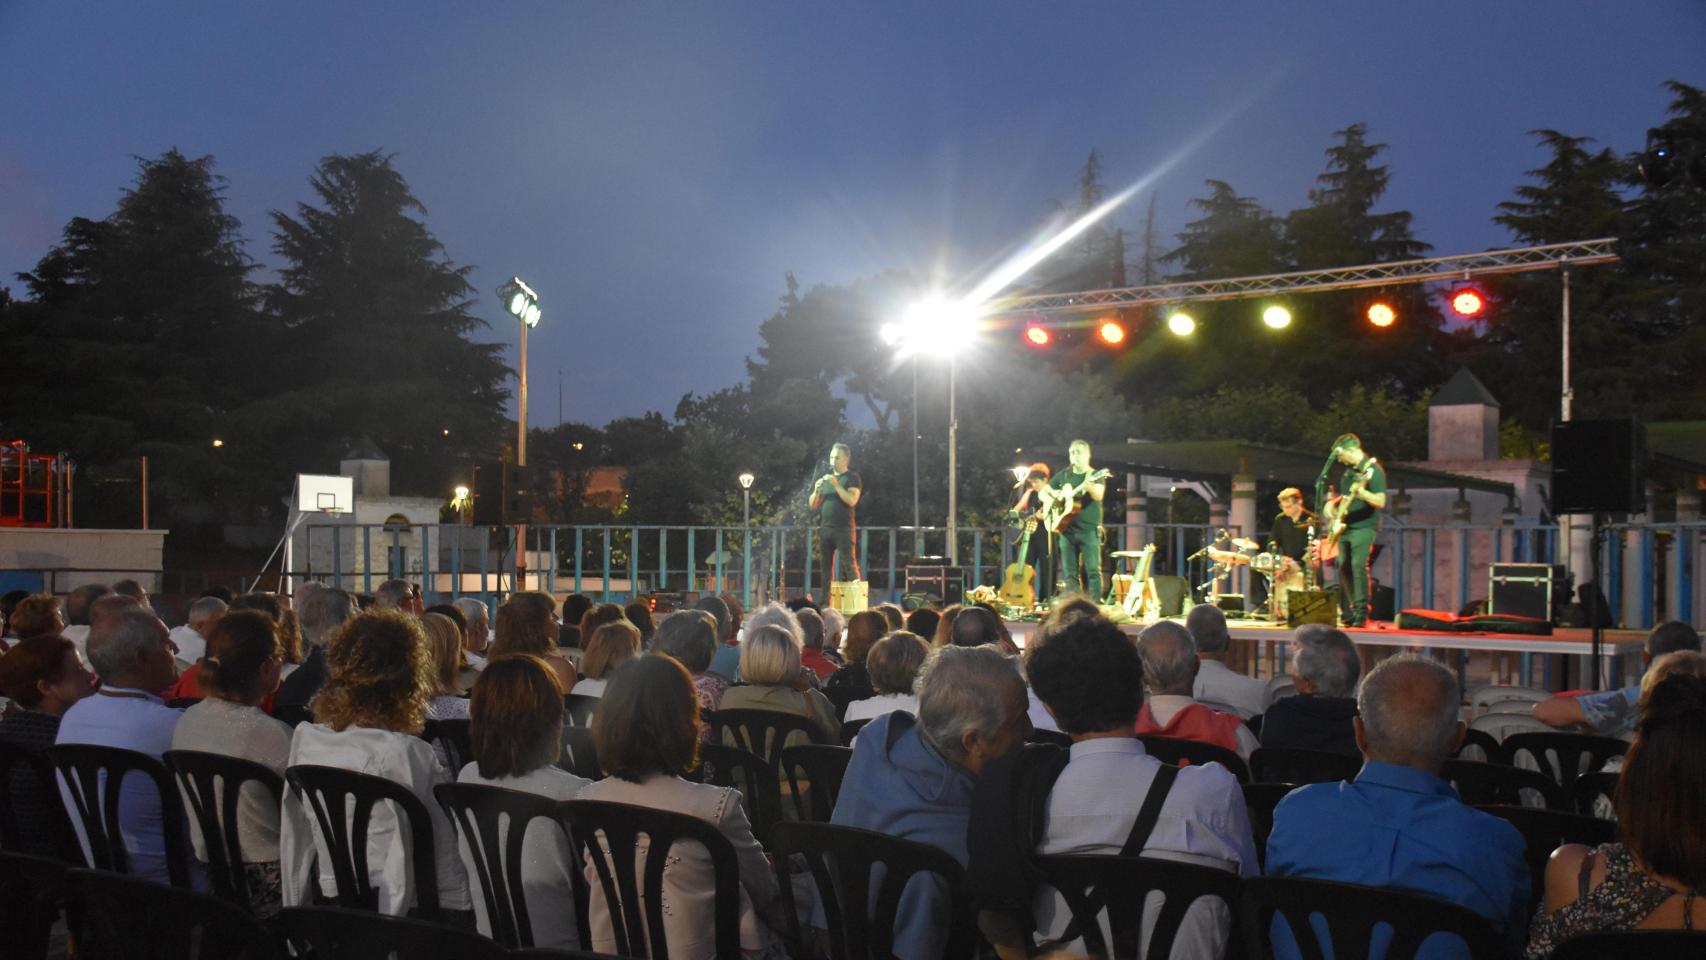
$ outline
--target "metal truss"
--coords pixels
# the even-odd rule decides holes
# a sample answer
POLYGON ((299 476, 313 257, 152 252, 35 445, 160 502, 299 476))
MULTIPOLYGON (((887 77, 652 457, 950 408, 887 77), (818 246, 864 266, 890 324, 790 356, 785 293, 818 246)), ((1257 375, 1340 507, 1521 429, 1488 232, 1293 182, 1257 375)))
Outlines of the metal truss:
POLYGON ((1151 304, 1230 300, 1265 294, 1318 292, 1453 280, 1467 280, 1476 277, 1610 263, 1620 259, 1615 250, 1616 237, 1378 264, 1207 281, 1181 282, 1105 290, 997 298, 987 302, 979 312, 992 317, 1020 315, 1058 316, 1151 304))

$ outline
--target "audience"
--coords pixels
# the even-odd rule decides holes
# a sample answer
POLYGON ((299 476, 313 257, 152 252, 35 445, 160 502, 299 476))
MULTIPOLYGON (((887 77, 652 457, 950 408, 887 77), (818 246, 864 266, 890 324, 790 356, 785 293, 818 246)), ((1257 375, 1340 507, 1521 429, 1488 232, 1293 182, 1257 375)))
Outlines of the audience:
MULTIPOLYGON (((1533 716, 1551 726, 1563 729, 1578 729, 1609 736, 1623 736, 1633 732, 1637 723, 1636 708, 1640 700, 1641 686, 1637 683, 1624 688, 1575 696, 1555 696, 1536 704, 1532 710, 1533 716)), ((1701 651, 1701 636, 1691 625, 1678 621, 1670 621, 1658 625, 1649 633, 1642 655, 1643 663, 1649 666, 1658 658, 1675 651, 1701 651)))
MULTIPOLYGON (((817 673, 805 666, 803 645, 804 633, 797 612, 785 604, 773 601, 765 604, 747 616, 743 629, 743 636, 750 636, 763 627, 774 626, 784 630, 793 640, 796 646, 801 648, 802 658, 798 683, 815 690, 822 688, 822 682, 817 673)), ((737 673, 737 681, 748 682, 746 676, 737 673)), ((807 617, 815 615, 815 611, 806 608, 807 617)))
POLYGON ((561 614, 561 625, 558 636, 557 645, 567 648, 578 648, 581 642, 580 625, 581 620, 594 605, 590 598, 580 593, 574 593, 565 598, 561 614))
POLYGON ((1262 720, 1261 745, 1267 747, 1300 748, 1357 756, 1361 751, 1353 733, 1352 720, 1357 714, 1356 687, 1362 666, 1355 646, 1344 632, 1321 624, 1308 624, 1296 630, 1289 672, 1298 695, 1279 699, 1268 708, 1262 720))
MULTIPOLYGON (((972 796, 977 778, 986 765, 1018 746, 1028 731, 1025 689, 1013 661, 990 649, 950 647, 933 649, 917 680, 919 714, 894 711, 872 720, 860 734, 832 816, 832 822, 937 846, 965 865, 972 796)), ((904 960, 941 957, 948 929, 946 889, 934 876, 922 875, 907 883, 895 916, 894 956, 904 960)))
MULTIPOLYGON (((177 667, 166 627, 157 617, 126 597, 127 608, 102 617, 89 631, 87 655, 102 682, 95 695, 77 700, 62 716, 56 736, 56 744, 91 744, 137 751, 158 760, 171 747, 173 731, 183 712, 167 707, 160 695, 177 680, 177 667)), ((125 840, 132 874, 163 883, 170 883, 160 795, 143 781, 132 778, 120 795, 119 826, 125 840)), ((68 811, 76 808, 62 787, 62 797, 68 811)))
MULTIPOLYGON (((258 763, 283 777, 290 756, 291 728, 264 713, 259 706, 279 685, 283 651, 273 623, 263 612, 239 609, 219 619, 209 632, 205 656, 197 668, 205 698, 186 710, 173 731, 171 749, 218 754, 258 763)), ((240 846, 245 856, 243 867, 251 894, 251 909, 262 919, 276 915, 281 906, 279 839, 280 809, 272 794, 259 784, 247 784, 239 798, 237 817, 240 846)), ((186 799, 185 812, 196 856, 207 863, 206 841, 186 799)))
POLYGON ((406 579, 388 579, 380 584, 374 591, 374 608, 382 610, 396 610, 418 616, 422 611, 422 602, 418 589, 406 579))
POLYGON ((999 620, 996 616, 984 608, 976 606, 969 606, 962 609, 954 619, 949 641, 953 646, 968 647, 976 647, 988 644, 999 644, 1002 637, 999 620))
POLYGON ((171 629, 169 636, 178 650, 176 657, 181 669, 189 669, 199 662, 202 657, 206 655, 207 641, 213 627, 229 608, 226 602, 216 597, 201 597, 191 604, 188 611, 186 624, 171 629))
POLYGON ((38 636, 62 636, 66 625, 63 618, 59 599, 47 594, 32 594, 19 600, 7 619, 9 636, 20 640, 38 636))
MULTIPOLYGON (((437 686, 429 641, 417 619, 396 609, 366 611, 336 630, 326 642, 327 681, 311 704, 314 720, 297 725, 293 734, 288 763, 338 767, 386 779, 409 789, 428 809, 433 834, 439 905, 448 911, 469 911, 471 904, 452 826, 432 792, 434 786, 452 780, 430 745, 420 737, 430 700, 437 686)), ((407 852, 408 836, 391 804, 378 804, 369 825, 369 878, 378 894, 377 910, 390 915, 403 915, 418 903, 407 852)), ((300 798, 287 794, 281 831, 281 863, 285 906, 305 904, 316 861, 329 862, 330 850, 300 798)), ((328 868, 317 870, 321 894, 330 898, 337 892, 333 871, 328 868)))
MULTIPOLYGON (((0 720, 0 741, 36 754, 55 744, 63 715, 75 704, 96 691, 99 680, 83 664, 73 643, 61 636, 36 632, 15 643, 0 659, 0 694, 11 699, 17 710, 0 720)), ((18 823, 23 844, 22 853, 54 857, 63 856, 75 842, 52 784, 21 765, 12 768, 8 785, 12 812, 18 823)))
POLYGON ((677 611, 665 619, 660 626, 653 651, 676 658, 693 676, 696 697, 702 714, 707 714, 720 708, 722 697, 728 686, 723 679, 707 672, 718 645, 717 620, 708 612, 695 609, 677 611))
POLYGON ((775 711, 805 718, 817 727, 821 742, 839 743, 839 724, 834 707, 822 693, 808 687, 802 676, 798 640, 781 626, 766 624, 752 629, 741 646, 740 672, 746 683, 728 689, 724 695, 720 709, 751 709, 775 711))
POLYGON ((621 619, 603 624, 585 638, 579 679, 573 691, 576 695, 600 697, 605 691, 609 675, 621 664, 640 655, 642 648, 642 636, 640 630, 628 620, 621 619))
MULTIPOLYGON (((281 644, 281 654, 285 664, 289 664, 292 651, 282 626, 285 610, 274 595, 261 592, 252 592, 236 596, 227 607, 227 614, 235 612, 258 612, 269 619, 281 644)), ((201 671, 194 669, 183 669, 177 682, 162 695, 170 702, 180 700, 199 700, 205 695, 200 685, 201 671)), ((262 709, 270 713, 276 704, 275 692, 268 690, 262 709)), ((298 660, 300 660, 300 634, 293 634, 298 660)), ((110 601, 115 597, 109 597, 97 602, 97 606, 110 601)), ((175 654, 181 662, 183 658, 180 650, 175 654)))
POLYGON ((923 638, 933 638, 936 630, 942 619, 942 613, 928 606, 922 606, 909 613, 906 618, 905 630, 923 638))
MULTIPOLYGON (((493 660, 472 689, 470 740, 473 761, 461 769, 457 781, 519 791, 558 801, 574 799, 590 782, 558 767, 564 718, 562 698, 552 669, 539 657, 522 655, 493 660)), ((556 823, 535 819, 522 839, 521 895, 526 905, 535 948, 579 950, 580 942, 573 901, 573 872, 578 862, 566 835, 556 823)), ((457 847, 469 881, 480 931, 490 937, 494 928, 486 911, 477 867, 465 836, 460 836, 457 847)))
POLYGON ((929 636, 930 643, 933 648, 952 644, 952 637, 953 625, 959 614, 966 607, 961 604, 951 604, 944 608, 940 614, 935 628, 929 636))
POLYGON ((113 593, 106 584, 86 584, 70 591, 64 602, 64 616, 67 623, 61 634, 72 641, 87 660, 87 641, 91 630, 91 608, 95 601, 101 597, 113 593))
POLYGON ((449 617, 439 613, 425 612, 418 618, 430 644, 434 689, 428 703, 427 718, 436 720, 469 719, 469 701, 461 684, 461 635, 454 621, 449 617))
POLYGON ((825 693, 843 704, 877 695, 869 676, 865 661, 872 646, 890 631, 883 615, 873 609, 854 613, 847 624, 843 653, 846 663, 827 680, 824 687, 825 693))
POLYGON ((734 650, 732 662, 724 654, 724 646, 736 643, 738 621, 733 619, 731 610, 724 600, 717 596, 705 596, 695 602, 693 609, 711 615, 716 620, 718 644, 713 653, 713 663, 707 668, 708 674, 721 681, 725 686, 733 683, 738 669, 738 650, 734 650), (723 662, 719 663, 719 657, 723 657, 723 662))
POLYGON ((847 707, 843 721, 870 719, 898 710, 916 715, 919 709, 918 698, 913 692, 916 678, 929 652, 929 648, 922 638, 908 631, 897 631, 886 636, 872 647, 866 658, 866 668, 877 696, 852 702, 847 707))
POLYGON ((656 632, 656 627, 651 607, 647 602, 636 600, 623 607, 624 618, 639 630, 642 648, 649 647, 656 632))
POLYGON ((489 649, 490 658, 521 654, 541 656, 551 668, 565 694, 571 691, 578 678, 575 668, 557 647, 558 624, 554 600, 547 592, 523 591, 511 595, 497 610, 494 627, 494 638, 489 649))
MULTIPOLYGON (((465 630, 464 658, 470 670, 476 673, 484 669, 487 662, 485 655, 490 637, 490 620, 487 605, 480 600, 470 597, 460 597, 453 601, 452 606, 459 610, 464 618, 465 630)), ((471 685, 474 680, 465 673, 466 682, 471 685)))
POLYGON ((905 613, 900 606, 891 602, 880 604, 873 608, 884 618, 887 628, 884 633, 905 629, 905 613))
POLYGON ((1191 695, 1199 665, 1192 636, 1185 627, 1175 622, 1163 620, 1150 625, 1140 634, 1137 646, 1142 662, 1143 675, 1149 694, 1138 715, 1135 731, 1138 735, 1153 735, 1207 743, 1237 752, 1246 762, 1259 744, 1255 736, 1237 715, 1218 711, 1197 702, 1191 695))
MULTIPOLYGON (((1413 654, 1401 654, 1381 662, 1364 681, 1352 725, 1365 762, 1355 780, 1308 785, 1292 792, 1277 805, 1266 857, 1267 874, 1371 885, 1436 896, 1464 906, 1488 918, 1515 943, 1521 943, 1531 882, 1522 835, 1509 822, 1465 806, 1437 771, 1462 742, 1466 727, 1459 718, 1461 695, 1454 673, 1436 662, 1413 654)), ((1277 918, 1273 927, 1275 956, 1281 960, 1302 955, 1288 927, 1277 918)), ((1363 944, 1338 945, 1340 955, 1362 952, 1363 944)))
POLYGON ((299 598, 301 608, 300 624, 308 651, 303 663, 289 676, 283 679, 274 699, 275 707, 305 707, 321 689, 327 676, 324 648, 330 635, 357 614, 356 602, 350 594, 338 588, 319 585, 299 598))
MULTIPOLYGON (((741 944, 744 952, 761 953, 771 946, 771 933, 758 914, 780 905, 779 888, 764 851, 753 834, 739 790, 688 781, 682 775, 698 766, 699 727, 693 683, 686 669, 669 657, 655 654, 631 660, 614 671, 600 706, 600 722, 593 728, 594 744, 607 778, 584 787, 580 799, 630 804, 694 816, 716 826, 734 847, 739 865, 741 944)), ((696 843, 674 847, 663 870, 663 891, 670 908, 663 913, 669 957, 681 960, 711 960, 715 955, 712 910, 712 872, 708 855, 696 843)), ((592 949, 609 955, 617 951, 607 903, 592 863, 584 867, 591 890, 590 918, 592 949)))
POLYGON ((847 624, 847 616, 834 607, 826 607, 819 612, 824 623, 823 638, 823 655, 838 667, 845 662, 839 651, 847 624))
POLYGON ((840 666, 824 654, 824 637, 825 623, 823 618, 817 611, 805 606, 794 613, 799 626, 802 645, 802 664, 820 680, 828 680, 840 666))
POLYGON ((1204 603, 1191 608, 1186 620, 1186 627, 1195 643, 1200 666, 1193 687, 1193 698, 1224 712, 1234 712, 1245 720, 1264 711, 1266 685, 1263 681, 1234 671, 1225 663, 1230 654, 1230 639, 1224 612, 1214 605, 1204 603))
POLYGON ((18 638, 12 622, 13 615, 18 605, 30 595, 28 591, 15 589, 0 595, 0 653, 9 648, 10 644, 5 641, 18 638))

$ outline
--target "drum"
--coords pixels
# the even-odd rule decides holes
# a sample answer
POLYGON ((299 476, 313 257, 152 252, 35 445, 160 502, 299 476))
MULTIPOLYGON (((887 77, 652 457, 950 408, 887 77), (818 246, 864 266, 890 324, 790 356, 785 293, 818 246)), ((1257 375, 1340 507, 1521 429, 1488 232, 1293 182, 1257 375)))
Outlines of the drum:
POLYGON ((1264 552, 1256 555, 1250 561, 1251 569, 1266 574, 1272 574, 1278 571, 1284 565, 1284 555, 1264 552))

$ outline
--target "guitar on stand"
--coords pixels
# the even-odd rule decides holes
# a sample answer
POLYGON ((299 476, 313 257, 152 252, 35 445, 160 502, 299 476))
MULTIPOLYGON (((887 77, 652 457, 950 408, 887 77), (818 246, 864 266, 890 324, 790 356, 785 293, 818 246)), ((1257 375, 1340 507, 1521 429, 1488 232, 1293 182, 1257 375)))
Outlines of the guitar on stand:
POLYGON ((1005 568, 1002 584, 998 591, 999 600, 1006 606, 1020 608, 1027 614, 1034 610, 1036 603, 1036 594, 1034 585, 1035 569, 1026 562, 1030 540, 1040 522, 1039 516, 1033 515, 1024 520, 1020 533, 1016 561, 1005 568))
POLYGON ((1080 499, 1086 486, 1111 478, 1112 472, 1104 467, 1093 472, 1077 485, 1067 484, 1057 489, 1043 488, 1051 492, 1045 494, 1045 503, 1041 512, 1043 526, 1051 535, 1058 535, 1065 529, 1082 509, 1083 505, 1080 499))

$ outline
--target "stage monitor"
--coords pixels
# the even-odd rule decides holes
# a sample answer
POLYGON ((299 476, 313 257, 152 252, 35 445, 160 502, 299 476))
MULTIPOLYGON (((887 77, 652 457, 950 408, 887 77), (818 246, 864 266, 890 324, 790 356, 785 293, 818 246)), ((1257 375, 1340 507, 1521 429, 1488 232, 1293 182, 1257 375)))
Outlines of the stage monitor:
POLYGON ((351 514, 354 507, 353 478, 342 476, 299 474, 297 478, 297 509, 303 513, 316 512, 339 514, 351 514))
POLYGON ((1646 450, 1644 425, 1630 419, 1615 420, 1582 420, 1554 423, 1551 436, 1553 512, 1558 515, 1606 513, 1638 514, 1645 510, 1645 480, 1646 450))

